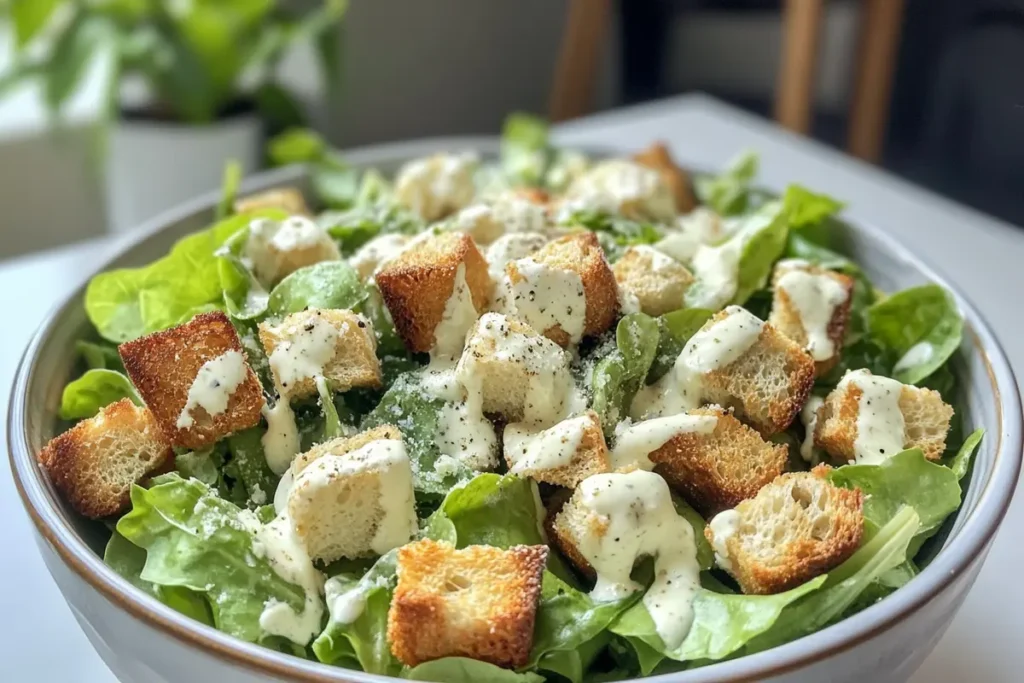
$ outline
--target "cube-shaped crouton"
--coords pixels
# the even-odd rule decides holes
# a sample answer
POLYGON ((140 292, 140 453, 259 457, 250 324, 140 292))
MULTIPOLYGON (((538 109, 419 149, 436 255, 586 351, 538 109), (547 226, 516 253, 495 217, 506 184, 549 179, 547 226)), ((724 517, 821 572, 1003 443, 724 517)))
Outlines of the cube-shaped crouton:
POLYGON ((341 558, 356 558, 374 554, 381 555, 408 542, 417 531, 412 468, 402 441, 393 439, 375 439, 356 449, 339 454, 327 453, 309 462, 295 477, 287 502, 288 515, 298 538, 312 558, 328 563, 341 558))
POLYGON ((572 488, 589 476, 609 471, 608 450, 601 427, 600 417, 593 411, 588 411, 578 417, 568 418, 547 429, 539 430, 534 427, 517 423, 507 424, 503 436, 503 453, 511 473, 532 478, 537 481, 572 488))
POLYGON ((577 342, 584 337, 598 335, 611 327, 619 312, 618 286, 595 234, 589 231, 580 231, 552 241, 528 257, 507 264, 504 286, 499 307, 511 317, 520 319, 564 347, 577 342))
POLYGON ((510 190, 490 198, 485 202, 474 204, 463 209, 453 217, 448 225, 450 229, 465 233, 471 237, 478 245, 489 245, 503 235, 517 233, 545 233, 551 226, 546 195, 541 191, 536 195, 510 190))
POLYGON ((715 550, 717 564, 733 574, 745 594, 771 594, 786 591, 830 570, 844 561, 859 548, 863 532, 862 491, 837 487, 826 479, 828 467, 820 466, 811 471, 785 474, 763 488, 753 497, 715 516, 705 530, 705 535, 715 550))
POLYGON ((399 548, 397 564, 398 580, 388 615, 388 637, 393 655, 408 666, 448 656, 468 657, 508 668, 520 667, 528 664, 543 573, 548 554, 547 546, 516 546, 506 549, 488 546, 471 546, 461 549, 431 540, 421 540, 399 548))
POLYGON ((498 238, 487 248, 485 256, 489 267, 489 272, 493 281, 500 283, 505 273, 506 266, 511 262, 529 256, 544 246, 550 240, 545 234, 525 232, 507 234, 498 238))
POLYGON ((636 296, 643 313, 656 316, 683 308, 685 292, 694 281, 694 277, 684 265, 654 248, 646 245, 636 245, 628 248, 612 268, 616 279, 622 289, 636 296))
POLYGON ((281 221, 268 218, 257 218, 249 224, 249 234, 244 250, 244 255, 252 264, 252 270, 258 280, 269 288, 300 268, 326 261, 336 261, 342 258, 338 246, 326 231, 312 219, 304 216, 292 216, 281 221))
POLYGON ((669 188, 674 199, 677 212, 682 213, 689 212, 695 208, 696 202, 688 174, 675 164, 666 146, 660 142, 656 142, 644 150, 634 155, 633 160, 642 165, 655 170, 660 174, 663 181, 669 188))
POLYGON ((788 457, 788 450, 785 445, 766 442, 757 432, 717 406, 688 411, 690 415, 708 416, 718 418, 713 431, 697 430, 679 433, 647 456, 655 466, 654 471, 663 476, 670 486, 680 492, 697 509, 706 515, 734 506, 741 501, 756 494, 759 489, 784 472, 788 457))
POLYGON ((476 193, 474 175, 479 159, 472 153, 451 154, 443 153, 410 161, 400 169, 395 180, 395 200, 428 222, 437 221, 470 204, 476 193))
POLYGON ((373 276, 378 270, 391 260, 400 255, 413 238, 399 233, 390 233, 376 236, 360 247, 348 260, 349 264, 358 271, 361 279, 366 280, 373 276))
POLYGON ((943 455, 954 409, 944 402, 939 392, 930 389, 902 384, 892 379, 875 376, 866 370, 849 371, 838 386, 826 397, 825 402, 819 409, 814 438, 816 446, 826 451, 832 459, 841 464, 856 460, 869 463, 882 461, 903 449, 920 448, 927 459, 936 460, 943 455), (859 418, 863 410, 869 410, 878 417, 872 434, 859 435, 859 418), (891 399, 893 408, 898 414, 886 415, 885 406, 891 399), (884 442, 892 443, 890 448, 880 447, 879 437, 885 437, 884 442), (897 432, 886 435, 880 432, 889 428, 897 432))
MULTIPOLYGON (((814 361, 800 346, 774 328, 771 324, 764 324, 755 343, 730 364, 706 373, 702 379, 703 398, 707 402, 734 408, 737 415, 750 423, 764 435, 774 434, 787 428, 800 411, 813 385, 815 374, 814 361)), ((715 315, 702 329, 709 330, 713 325, 738 312, 738 307, 730 307, 715 315)))
POLYGON ((478 315, 487 309, 492 287, 487 263, 470 237, 462 233, 440 232, 418 239, 416 245, 390 261, 376 273, 376 281, 394 321, 395 329, 412 352, 429 352, 440 341, 446 348, 442 353, 454 354, 461 350, 465 334, 478 315))
POLYGON ((248 364, 236 330, 224 313, 218 311, 197 315, 187 323, 121 344, 118 349, 127 373, 172 446, 200 450, 235 432, 252 427, 259 423, 264 400, 262 388, 256 375, 248 364))
POLYGON ((592 210, 621 215, 631 219, 670 223, 677 216, 676 201, 671 189, 660 172, 639 163, 625 159, 610 159, 599 162, 574 179, 565 194, 562 203, 562 210, 592 210))
POLYGON ((294 187, 284 187, 265 191, 237 199, 234 204, 234 212, 243 213, 266 209, 280 209, 292 215, 307 215, 311 213, 300 190, 294 187))
POLYGON ((144 407, 137 407, 127 398, 102 408, 96 416, 80 422, 69 430, 51 440, 38 454, 38 459, 56 487, 79 513, 94 519, 115 515, 128 507, 131 486, 160 470, 173 461, 173 450, 150 411, 144 407))
POLYGON ((819 377, 829 371, 839 360, 850 312, 854 281, 850 276, 818 267, 802 260, 789 259, 778 262, 773 277, 773 302, 769 322, 779 331, 807 350, 815 362, 816 373, 819 377))
POLYGON ((373 441, 382 440, 402 440, 401 432, 397 427, 390 425, 382 425, 349 437, 339 437, 314 446, 310 450, 296 456, 291 465, 291 469, 293 476, 297 475, 310 464, 321 457, 327 455, 335 455, 339 456, 359 449, 373 441))
POLYGON ((358 387, 379 387, 381 380, 380 364, 376 354, 376 339, 370 320, 349 310, 327 309, 308 309, 287 316, 279 324, 259 323, 259 338, 268 356, 275 383, 282 395, 290 399, 309 397, 317 393, 316 376, 324 377, 333 391, 343 392, 358 387))
POLYGON ((456 375, 460 383, 467 388, 471 400, 480 400, 484 413, 500 415, 509 422, 549 423, 564 413, 573 397, 574 385, 570 371, 570 358, 563 349, 525 324, 497 313, 487 313, 479 319, 467 337, 467 343, 456 369, 456 375))

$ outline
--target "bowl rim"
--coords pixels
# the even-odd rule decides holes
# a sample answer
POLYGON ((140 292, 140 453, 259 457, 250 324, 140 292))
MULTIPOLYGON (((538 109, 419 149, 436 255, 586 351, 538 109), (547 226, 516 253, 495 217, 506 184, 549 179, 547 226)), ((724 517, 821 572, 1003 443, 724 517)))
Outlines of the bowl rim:
MULTIPOLYGON (((686 681, 693 683, 714 681, 747 682, 796 671, 846 651, 889 630, 946 589, 981 556, 999 528, 1010 503, 1021 470, 1022 450, 1022 410, 1016 379, 1005 354, 987 322, 963 294, 933 268, 877 227, 847 220, 851 229, 864 233, 887 249, 895 259, 908 263, 929 280, 944 287, 953 294, 984 367, 995 396, 997 433, 987 435, 997 439, 991 474, 980 493, 975 507, 958 532, 914 580, 875 605, 820 631, 766 651, 692 670, 632 680, 653 682, 686 681)), ((243 641, 184 616, 127 582, 106 565, 64 520, 44 482, 44 475, 29 447, 26 398, 35 362, 61 311, 81 298, 87 277, 51 309, 31 339, 20 360, 11 390, 7 420, 7 444, 12 473, 18 494, 36 530, 66 566, 103 597, 138 620, 185 645, 255 672, 300 681, 354 681, 382 683, 399 679, 304 660, 243 641)), ((424 139, 363 147, 346 152, 344 157, 354 165, 394 162, 445 149, 471 149, 487 155, 499 149, 496 137, 469 136, 424 139)), ((109 268, 128 250, 180 221, 217 205, 221 195, 216 190, 159 215, 122 241, 92 274, 109 268)), ((305 168, 290 167, 256 174, 243 183, 242 192, 252 192, 304 179, 305 168)))

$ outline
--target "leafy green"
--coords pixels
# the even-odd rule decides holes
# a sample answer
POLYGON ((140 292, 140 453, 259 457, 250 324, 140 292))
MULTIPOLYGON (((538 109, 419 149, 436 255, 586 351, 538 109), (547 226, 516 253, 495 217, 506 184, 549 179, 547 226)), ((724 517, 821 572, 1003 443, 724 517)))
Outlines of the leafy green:
POLYGON ((698 176, 695 180, 695 189, 700 202, 709 206, 721 215, 726 216, 741 214, 747 210, 751 183, 759 170, 759 156, 754 152, 748 150, 732 161, 723 173, 717 176, 698 176))
MULTIPOLYGON (((446 519, 454 533, 454 543, 459 549, 471 545, 487 545, 506 548, 516 545, 536 545, 545 543, 538 516, 540 501, 535 484, 531 479, 487 473, 476 476, 464 485, 451 491, 433 516, 446 519), (495 519, 502 520, 501 524, 494 524, 495 519)), ((453 540, 450 532, 441 536, 442 540, 453 540)), ((438 520, 434 519, 427 524, 436 529, 438 520)))
POLYGON ((234 469, 246 490, 247 498, 257 504, 261 505, 272 500, 280 478, 272 472, 267 464, 262 443, 262 437, 266 431, 263 427, 257 426, 233 434, 227 438, 227 448, 234 465, 234 469))
POLYGON ((77 340, 75 344, 76 353, 81 357, 89 369, 104 369, 124 372, 124 367, 116 346, 107 342, 94 342, 82 340, 77 340))
POLYGON ((702 571, 710 570, 715 562, 714 552, 704 533, 706 523, 703 517, 681 496, 673 495, 673 501, 677 514, 684 518, 693 528, 698 564, 702 571))
POLYGON ((243 173, 241 165, 236 160, 231 160, 225 166, 224 175, 222 183, 222 195, 215 211, 215 216, 217 220, 221 220, 231 215, 234 211, 234 204, 236 200, 241 182, 243 173))
POLYGON ((368 294, 357 273, 350 265, 342 261, 326 261, 302 268, 292 273, 285 278, 271 291, 267 307, 268 311, 275 315, 285 315, 311 308, 340 309, 354 309, 367 298, 368 294))
POLYGON ((783 197, 783 205, 788 216, 790 228, 804 228, 818 224, 833 215, 844 207, 845 203, 826 195, 816 193, 798 184, 792 184, 787 187, 783 197))
POLYGON ((309 129, 301 128, 292 128, 282 132, 269 141, 266 148, 268 159, 272 165, 278 166, 316 162, 321 161, 329 146, 318 133, 309 129))
POLYGON ((175 471, 185 478, 194 478, 211 487, 216 487, 220 489, 223 485, 221 473, 213 456, 213 449, 206 449, 202 450, 186 452, 175 456, 175 471))
POLYGON ((742 306, 752 294, 765 286, 775 263, 785 251, 789 227, 787 214, 784 208, 776 202, 770 202, 749 217, 742 228, 744 241, 740 255, 737 272, 737 290, 731 303, 742 306))
POLYGON ((129 398, 137 405, 142 405, 142 401, 128 378, 120 372, 103 369, 93 369, 88 371, 79 378, 69 383, 63 390, 59 417, 66 420, 89 418, 97 414, 100 409, 123 398, 129 398))
POLYGON ((621 318, 616 329, 616 348, 594 366, 591 382, 593 393, 592 409, 601 416, 603 429, 607 435, 614 432, 615 425, 627 415, 630 403, 641 387, 655 358, 659 343, 659 325, 654 319, 641 313, 634 313, 621 318))
POLYGON ((267 601, 272 599, 286 603, 298 612, 303 608, 304 591, 282 579, 253 547, 254 539, 247 513, 213 493, 208 486, 196 480, 185 480, 173 475, 165 475, 149 490, 134 485, 131 492, 132 510, 117 523, 117 531, 132 543, 146 550, 146 563, 140 574, 141 580, 164 586, 180 586, 204 595, 210 604, 215 625, 221 631, 250 642, 259 642, 266 637, 258 621, 267 601))
POLYGON ((643 244, 653 244, 663 237, 661 230, 651 223, 635 221, 615 214, 591 210, 581 210, 572 213, 561 222, 566 226, 581 226, 595 232, 608 260, 614 262, 620 258, 628 246, 643 244))
POLYGON ((529 672, 518 673, 483 661, 460 657, 446 657, 421 664, 413 668, 404 670, 401 675, 403 678, 421 681, 432 681, 438 683, 544 683, 545 678, 537 673, 529 672))
POLYGON ((870 307, 867 313, 870 333, 874 339, 901 355, 893 369, 892 377, 906 384, 917 384, 937 370, 959 347, 962 335, 963 321, 951 294, 939 285, 927 285, 901 291, 870 307))
POLYGON ((251 320, 261 317, 266 311, 269 294, 242 256, 250 234, 249 225, 230 237, 216 253, 218 257, 217 268, 223 294, 224 303, 227 311, 235 320, 251 320))
POLYGON ((660 378, 670 370, 687 342, 707 321, 715 313, 711 310, 695 308, 691 308, 668 313, 657 318, 659 329, 659 338, 656 353, 647 378, 647 383, 652 383, 660 378))
POLYGON ((327 212, 318 218, 318 222, 338 242, 343 254, 350 255, 361 246, 378 235, 385 234, 416 234, 426 226, 417 216, 394 204, 382 202, 364 203, 343 211, 327 212))
POLYGON ((506 177, 515 184, 531 186, 540 185, 550 160, 551 152, 548 142, 548 125, 546 121, 533 115, 522 113, 512 113, 506 117, 502 131, 500 157, 501 167, 506 177))
POLYGON ((957 478, 958 481, 963 479, 969 470, 972 458, 984 435, 984 428, 978 428, 968 436, 958 451, 949 463, 949 467, 957 478))

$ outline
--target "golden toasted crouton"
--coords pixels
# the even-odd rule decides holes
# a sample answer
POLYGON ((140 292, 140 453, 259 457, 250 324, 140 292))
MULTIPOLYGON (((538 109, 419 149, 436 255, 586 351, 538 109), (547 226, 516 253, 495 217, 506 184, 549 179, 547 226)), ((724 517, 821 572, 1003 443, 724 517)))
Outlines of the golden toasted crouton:
POLYGON ((292 215, 310 215, 310 211, 300 190, 293 187, 285 187, 265 191, 237 199, 234 204, 234 212, 243 213, 272 208, 280 209, 292 215))
POLYGON ((622 289, 636 296, 643 313, 656 316, 683 308, 685 293, 695 278, 684 265, 654 248, 646 245, 630 246, 612 267, 616 280, 622 289))
POLYGON ((388 439, 402 441, 402 436, 400 430, 392 425, 382 425, 349 437, 339 437, 314 446, 310 450, 296 456, 291 465, 292 475, 298 475, 306 466, 325 455, 342 455, 359 449, 371 442, 377 440, 388 439))
POLYGON ((682 213, 689 212, 695 208, 696 202, 687 173, 676 165, 664 143, 656 142, 641 152, 634 155, 633 160, 642 165, 656 170, 661 176, 663 181, 669 188, 674 198, 677 212, 682 213))
POLYGON ((466 347, 457 365, 456 374, 460 383, 467 388, 472 398, 480 400, 483 412, 500 415, 509 422, 551 423, 564 413, 574 391, 569 355, 551 340, 539 334, 526 324, 497 313, 487 313, 478 320, 467 337, 466 347))
POLYGON ((129 377, 172 445, 190 449, 201 449, 233 433, 259 424, 264 399, 262 388, 256 375, 249 366, 235 329, 224 313, 217 311, 198 315, 187 323, 121 344, 118 349, 129 377))
POLYGON ((457 550, 451 545, 430 540, 421 540, 399 548, 397 562, 397 584, 389 611, 387 636, 394 656, 408 666, 448 656, 462 656, 509 668, 524 666, 528 663, 544 568, 549 553, 547 546, 514 546, 506 550, 489 546, 471 546, 457 550))
MULTIPOLYGON (((710 371, 703 376, 703 396, 706 402, 734 408, 737 415, 749 422, 764 435, 774 434, 787 428, 800 411, 813 385, 815 374, 814 361, 797 344, 779 332, 770 324, 764 324, 757 341, 736 360, 725 367, 710 371)), ((733 314, 733 306, 712 316, 705 328, 733 314)))
POLYGON ((506 276, 511 290, 503 293, 503 308, 510 316, 520 318, 565 348, 585 337, 600 334, 611 327, 619 312, 618 286, 595 234, 589 231, 580 231, 552 241, 527 258, 506 264, 506 276), (566 274, 578 276, 581 286, 567 280, 566 274), (584 317, 576 309, 581 303, 584 307, 584 317), (569 324, 575 329, 563 329, 569 324), (577 292, 568 290, 575 285, 577 292))
POLYGON ((471 153, 452 154, 440 153, 432 156, 410 161, 399 170, 395 180, 395 200, 428 222, 439 220, 470 204, 476 192, 473 176, 478 163, 477 157, 471 153))
MULTIPOLYGON (((826 398, 818 413, 814 439, 816 446, 823 449, 837 462, 844 463, 856 460, 884 460, 896 453, 869 453, 867 459, 857 457, 858 421, 864 389, 857 382, 880 380, 891 386, 891 391, 898 393, 898 408, 903 420, 902 445, 896 444, 898 450, 920 448, 927 459, 936 460, 941 457, 945 449, 946 439, 954 409, 944 402, 940 394, 934 390, 903 384, 887 378, 876 378, 865 370, 847 373, 843 380, 826 398)), ((877 404, 870 410, 878 410, 877 404)), ((897 434, 895 442, 901 441, 897 434)))
POLYGON ((669 223, 676 219, 676 199, 660 171, 627 159, 608 159, 599 162, 582 173, 571 182, 562 200, 562 209, 574 210, 583 209, 617 214, 636 220, 669 223))
POLYGON ((244 255, 252 264, 252 269, 257 279, 267 287, 271 287, 292 273, 301 268, 322 262, 340 260, 341 256, 338 246, 324 229, 310 218, 296 215, 280 221, 268 218, 259 218, 250 222, 248 238, 245 245, 244 255))
POLYGON ((489 245, 503 235, 518 233, 545 233, 551 225, 546 203, 534 201, 533 197, 517 191, 508 191, 489 198, 486 202, 470 205, 451 218, 447 228, 467 234, 479 245, 489 245))
POLYGON ((582 480, 592 475, 609 471, 608 450, 601 427, 600 417, 593 411, 587 411, 583 415, 563 420, 551 428, 541 430, 515 423, 506 426, 503 437, 503 453, 511 473, 532 478, 537 481, 573 488, 582 480))
POLYGON ((381 381, 380 364, 376 354, 376 339, 370 320, 349 310, 325 309, 309 309, 289 315, 276 325, 266 322, 259 323, 259 338, 268 356, 276 384, 283 395, 289 399, 308 397, 317 394, 316 375, 324 377, 333 391, 343 392, 358 387, 379 387, 381 381))
POLYGON ((812 471, 784 474, 763 488, 752 498, 739 503, 734 509, 719 513, 705 529, 705 534, 715 551, 718 564, 735 576, 745 594, 773 594, 791 589, 842 563, 859 547, 863 533, 862 492, 836 487, 826 479, 828 468, 820 465, 812 471))
MULTIPOLYGON (((376 281, 394 321, 396 330, 410 350, 416 352, 429 352, 437 342, 437 331, 444 319, 450 300, 459 303, 466 294, 465 286, 473 307, 478 315, 486 310, 492 288, 487 263, 470 237, 465 234, 450 232, 426 235, 411 247, 382 267, 376 274, 376 281)), ((463 335, 472 322, 453 310, 449 319, 457 324, 463 335)), ((445 333, 443 337, 458 336, 445 333)), ((452 348, 446 352, 458 352, 452 348)))
POLYGON ((757 432, 716 406, 689 411, 691 415, 717 416, 717 424, 712 432, 693 431, 678 434, 647 456, 655 465, 654 471, 659 474, 701 512, 707 514, 734 506, 741 501, 756 494, 759 489, 783 473, 788 457, 786 445, 767 443, 757 432))
POLYGON ((348 263, 357 270, 362 280, 366 280, 374 275, 378 269, 394 258, 400 255, 413 238, 403 234, 395 233, 379 235, 370 240, 356 250, 354 254, 348 258, 348 263))
POLYGON ((341 558, 355 558, 371 555, 381 555, 408 542, 417 531, 412 468, 402 441, 391 439, 371 440, 360 448, 339 454, 326 453, 308 463, 295 477, 287 499, 288 517, 299 540, 312 558, 328 563, 341 558))
POLYGON ((571 527, 576 523, 576 516, 571 511, 566 515, 560 515, 572 499, 574 491, 578 489, 572 491, 565 489, 559 489, 549 498, 545 513, 544 528, 550 543, 583 575, 593 581, 596 577, 596 573, 588 561, 577 548, 574 539, 579 537, 576 533, 586 531, 582 528, 575 530, 571 527))
POLYGON ((807 350, 814 359, 817 377, 825 374, 838 362, 849 317, 854 281, 849 276, 815 266, 793 258, 778 262, 773 277, 773 301, 769 322, 779 331, 807 350))
POLYGON ((138 407, 126 398, 105 407, 94 417, 80 422, 69 430, 52 439, 38 454, 38 460, 45 469, 56 487, 79 513, 94 519, 115 515, 128 507, 131 486, 141 481, 148 475, 160 470, 173 459, 173 450, 150 411, 144 407, 138 407))

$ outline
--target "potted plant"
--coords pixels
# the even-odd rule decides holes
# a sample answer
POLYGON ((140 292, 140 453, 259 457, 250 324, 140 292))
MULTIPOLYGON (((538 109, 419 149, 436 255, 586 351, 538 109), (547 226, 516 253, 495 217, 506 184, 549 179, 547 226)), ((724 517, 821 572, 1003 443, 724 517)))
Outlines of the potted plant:
POLYGON ((105 79, 97 138, 106 163, 108 218, 114 229, 128 228, 178 202, 218 186, 225 160, 235 158, 246 172, 258 167, 265 129, 277 130, 304 123, 302 106, 279 78, 279 66, 290 47, 305 40, 314 46, 330 96, 338 82, 338 25, 348 3, 344 0, 11 0, 5 4, 14 33, 15 57, 10 71, 0 75, 0 91, 24 81, 36 81, 55 122, 87 75, 101 73, 105 79))

